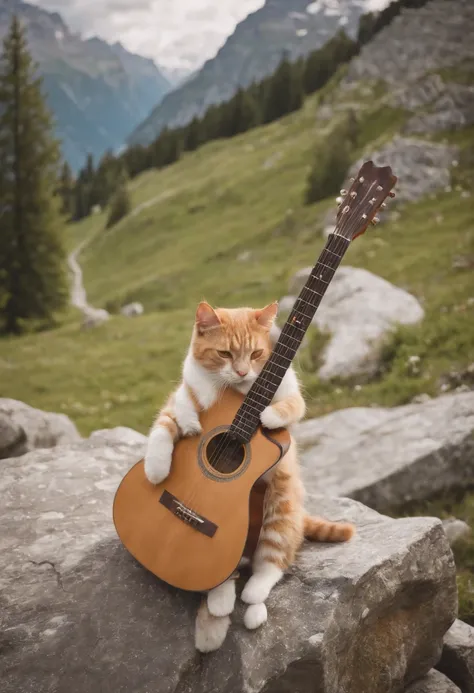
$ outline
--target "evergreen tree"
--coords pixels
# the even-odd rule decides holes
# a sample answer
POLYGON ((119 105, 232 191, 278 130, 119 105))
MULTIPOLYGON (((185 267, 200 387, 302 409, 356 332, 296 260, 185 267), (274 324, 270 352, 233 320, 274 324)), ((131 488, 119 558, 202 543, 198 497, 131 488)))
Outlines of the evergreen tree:
POLYGON ((254 127, 260 122, 259 113, 257 103, 251 94, 250 90, 239 89, 236 94, 231 100, 228 111, 229 127, 230 136, 236 135, 245 132, 254 127))
POLYGON ((315 153, 313 164, 308 177, 305 195, 305 204, 311 204, 330 196, 338 193, 343 182, 350 164, 350 151, 347 139, 345 139, 343 130, 338 128, 322 148, 315 153))
POLYGON ((131 202, 126 182, 123 178, 118 185, 118 186, 110 201, 110 207, 106 227, 109 228, 113 226, 129 213, 131 209, 131 202))
POLYGON ((273 76, 269 79, 264 109, 264 122, 271 122, 291 112, 300 109, 303 103, 304 96, 302 76, 299 64, 293 65, 286 54, 273 76))
POLYGON ((188 125, 184 129, 184 149, 187 151, 194 151, 199 147, 201 143, 200 120, 195 116, 188 125))
POLYGON ((52 136, 52 120, 44 101, 39 80, 27 48, 25 34, 18 20, 14 17, 4 43, 0 61, 0 211, 1 219, 0 242, 0 297, 4 330, 18 334, 27 319, 51 320, 54 312, 64 306, 67 299, 67 287, 65 269, 65 258, 59 235, 61 220, 58 201, 54 196, 57 187, 59 154, 58 146, 52 136))
POLYGON ((66 216, 67 219, 71 219, 74 215, 75 209, 74 181, 70 166, 67 162, 64 162, 61 171, 59 181, 58 191, 61 201, 61 213, 66 216))

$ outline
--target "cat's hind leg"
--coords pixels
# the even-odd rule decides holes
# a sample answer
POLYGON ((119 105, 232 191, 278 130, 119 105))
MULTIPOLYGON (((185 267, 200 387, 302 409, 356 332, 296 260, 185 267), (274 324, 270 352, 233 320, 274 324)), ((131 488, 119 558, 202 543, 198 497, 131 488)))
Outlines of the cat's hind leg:
POLYGON ((220 648, 226 637, 231 622, 229 616, 215 616, 210 613, 206 598, 203 599, 197 613, 195 625, 195 648, 202 653, 206 653, 214 651, 220 648))

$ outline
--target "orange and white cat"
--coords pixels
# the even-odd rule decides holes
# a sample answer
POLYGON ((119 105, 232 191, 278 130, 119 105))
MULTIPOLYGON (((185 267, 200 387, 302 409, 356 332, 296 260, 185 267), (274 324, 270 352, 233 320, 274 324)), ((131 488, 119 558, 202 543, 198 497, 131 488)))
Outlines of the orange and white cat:
MULTIPOLYGON (((214 309, 203 301, 198 307, 190 348, 184 362, 182 382, 160 412, 149 435, 145 460, 145 474, 152 483, 160 483, 169 475, 174 444, 180 437, 200 434, 199 412, 213 406, 223 388, 230 387, 246 395, 273 350, 275 338, 273 327, 278 307, 275 302, 260 310, 247 308, 233 309, 214 309)), ((243 620, 248 629, 259 628, 267 619, 266 601, 271 590, 294 560, 297 551, 305 537, 315 541, 347 541, 355 531, 351 524, 330 522, 307 516, 304 510, 304 492, 300 477, 296 446, 293 439, 289 449, 278 464, 265 476, 268 485, 262 531, 252 562, 252 575, 240 596, 248 606, 243 620)), ((197 649, 206 652, 218 649, 225 639, 236 600, 235 579, 230 579, 210 591, 203 601, 197 615, 195 636, 197 649)), ((289 367, 270 405, 261 414, 262 425, 270 429, 289 426, 304 417, 305 405, 294 369, 289 367)))

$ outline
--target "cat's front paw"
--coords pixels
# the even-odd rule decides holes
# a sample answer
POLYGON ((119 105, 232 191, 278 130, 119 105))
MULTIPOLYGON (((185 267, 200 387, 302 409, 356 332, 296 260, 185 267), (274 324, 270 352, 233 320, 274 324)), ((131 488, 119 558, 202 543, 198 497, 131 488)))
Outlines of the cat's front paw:
POLYGON ((265 428, 272 429, 282 428, 286 425, 282 418, 271 404, 265 408, 261 414, 260 418, 262 424, 265 428))
POLYGON ((186 421, 182 421, 178 419, 178 423, 181 433, 183 437, 188 437, 200 434, 202 431, 202 427, 200 423, 197 417, 186 421))
POLYGON ((148 441, 147 450, 145 455, 144 466, 145 475, 152 484, 159 484, 169 475, 171 464, 174 444, 170 434, 166 428, 157 428, 151 432, 148 441))

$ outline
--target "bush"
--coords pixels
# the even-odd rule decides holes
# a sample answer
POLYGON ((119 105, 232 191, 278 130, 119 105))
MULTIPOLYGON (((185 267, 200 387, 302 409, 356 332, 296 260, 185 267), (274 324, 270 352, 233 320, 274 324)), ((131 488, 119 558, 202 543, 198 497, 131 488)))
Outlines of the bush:
POLYGON ((350 164, 349 147, 345 141, 336 142, 331 139, 327 146, 322 150, 317 151, 314 160, 311 170, 308 177, 305 195, 305 204, 312 204, 327 197, 338 193, 345 179, 346 174, 350 164))
POLYGON ((131 203, 127 187, 125 183, 121 183, 114 193, 110 203, 108 219, 107 220, 106 228, 109 228, 113 226, 130 212, 131 208, 131 203))

